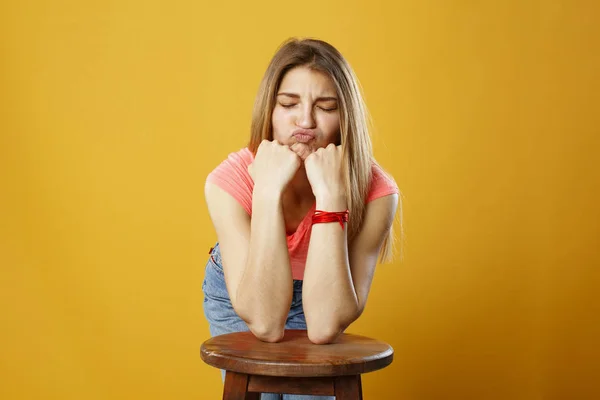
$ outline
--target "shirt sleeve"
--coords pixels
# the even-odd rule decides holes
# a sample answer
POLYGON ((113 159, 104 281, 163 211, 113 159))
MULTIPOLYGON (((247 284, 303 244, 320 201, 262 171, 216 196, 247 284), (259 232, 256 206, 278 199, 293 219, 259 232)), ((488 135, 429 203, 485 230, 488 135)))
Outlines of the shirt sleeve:
POLYGON ((248 167, 252 161, 252 154, 247 148, 235 153, 232 153, 207 176, 206 182, 215 184, 233 197, 244 209, 250 216, 252 213, 252 196, 254 183, 248 171, 248 167))
POLYGON ((372 166, 372 176, 369 190, 367 198, 365 203, 367 203, 381 197, 392 194, 399 194, 399 189, 393 177, 384 171, 378 164, 374 163, 372 166))

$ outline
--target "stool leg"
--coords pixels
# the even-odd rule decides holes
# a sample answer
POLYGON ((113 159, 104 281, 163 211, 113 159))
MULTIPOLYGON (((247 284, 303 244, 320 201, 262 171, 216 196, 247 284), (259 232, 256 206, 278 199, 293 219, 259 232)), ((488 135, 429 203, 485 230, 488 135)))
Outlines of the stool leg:
POLYGON ((248 383, 249 377, 247 374, 236 373, 231 371, 227 371, 226 373, 223 396, 223 400, 259 400, 260 396, 260 393, 247 392, 248 383))
POLYGON ((361 375, 354 375, 352 376, 339 376, 334 379, 334 388, 335 396, 336 400, 362 400, 362 394, 361 375))

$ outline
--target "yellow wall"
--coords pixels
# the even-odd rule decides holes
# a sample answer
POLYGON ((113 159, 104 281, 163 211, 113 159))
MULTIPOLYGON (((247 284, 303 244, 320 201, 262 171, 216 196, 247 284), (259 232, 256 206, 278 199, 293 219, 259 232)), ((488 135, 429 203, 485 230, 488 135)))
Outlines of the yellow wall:
POLYGON ((353 65, 363 85, 376 127, 374 140, 377 159, 395 176, 405 196, 406 259, 378 269, 366 313, 349 331, 388 340, 396 349, 396 360, 388 369, 364 376, 365 398, 421 400, 448 399, 600 399, 600 305, 599 296, 600 174, 598 165, 600 113, 599 5, 592 1, 501 2, 433 1, 277 1, 228 3, 195 1, 166 2, 126 0, 107 2, 65 1, 4 1, 0 7, 0 399, 217 399, 221 391, 220 374, 200 361, 199 345, 209 334, 202 310, 201 282, 208 249, 215 240, 203 198, 203 179, 216 164, 246 143, 252 102, 262 73, 277 46, 288 36, 316 36, 337 45, 353 65))

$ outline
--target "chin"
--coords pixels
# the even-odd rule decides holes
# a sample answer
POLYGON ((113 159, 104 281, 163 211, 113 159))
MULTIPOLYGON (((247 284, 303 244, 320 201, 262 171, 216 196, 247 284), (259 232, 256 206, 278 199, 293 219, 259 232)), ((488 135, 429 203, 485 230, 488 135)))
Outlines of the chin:
POLYGON ((303 160, 301 161, 305 161, 308 156, 312 153, 316 151, 318 148, 315 143, 302 143, 293 141, 295 142, 291 146, 290 144, 290 149, 294 151, 303 160))

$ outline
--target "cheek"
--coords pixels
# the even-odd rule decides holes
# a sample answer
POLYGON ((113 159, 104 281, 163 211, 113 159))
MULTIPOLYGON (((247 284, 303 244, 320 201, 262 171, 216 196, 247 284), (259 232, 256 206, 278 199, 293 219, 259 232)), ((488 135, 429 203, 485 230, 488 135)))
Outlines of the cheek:
POLYGON ((338 134, 340 129, 340 120, 339 115, 327 115, 323 116, 321 123, 322 129, 324 134, 328 136, 334 136, 338 134))
POLYGON ((271 120, 274 131, 275 132, 280 131, 283 127, 285 124, 285 116, 283 112, 282 113, 280 109, 276 108, 275 108, 272 114, 272 116, 271 120))

